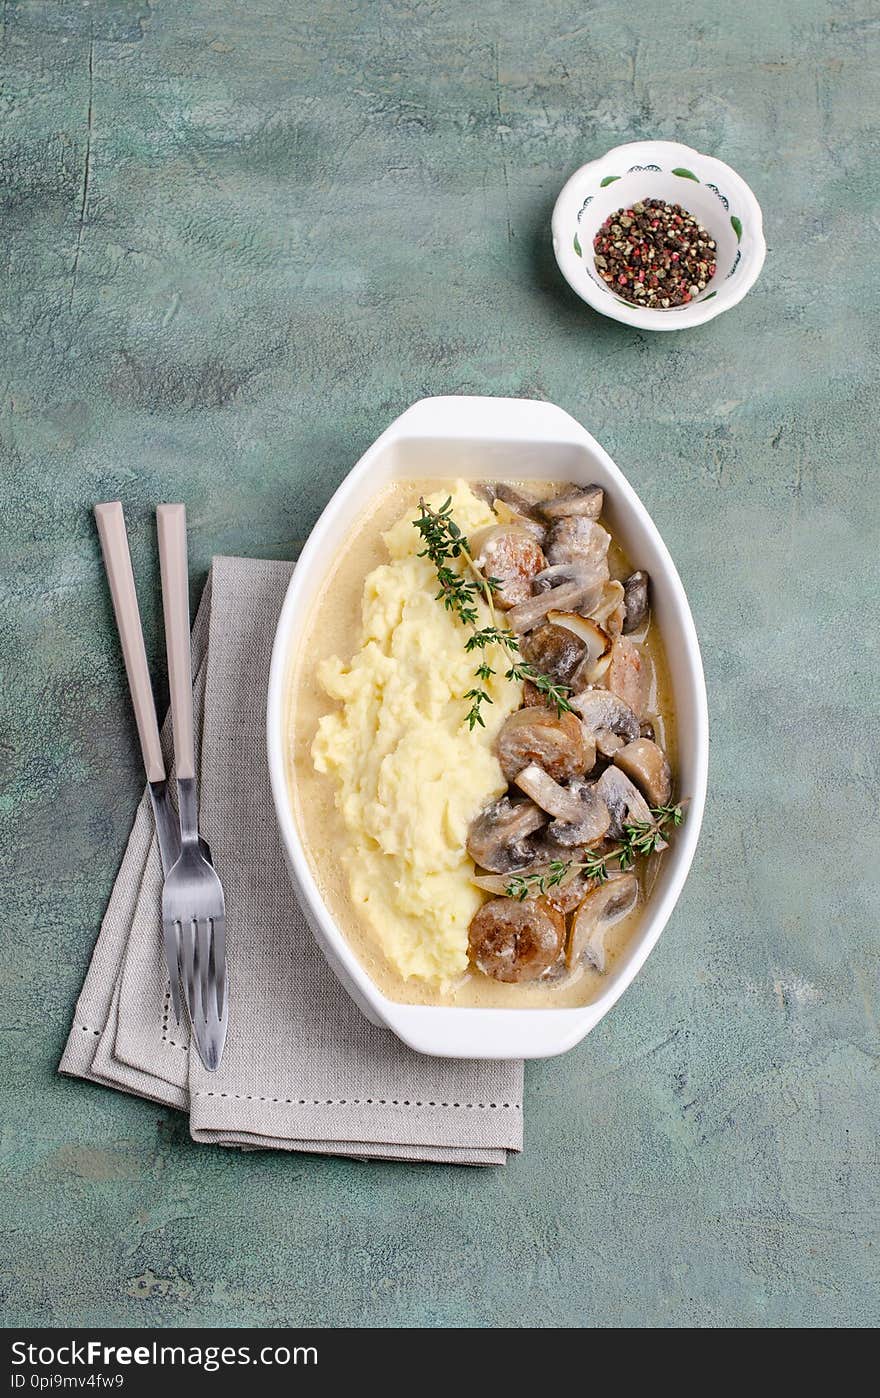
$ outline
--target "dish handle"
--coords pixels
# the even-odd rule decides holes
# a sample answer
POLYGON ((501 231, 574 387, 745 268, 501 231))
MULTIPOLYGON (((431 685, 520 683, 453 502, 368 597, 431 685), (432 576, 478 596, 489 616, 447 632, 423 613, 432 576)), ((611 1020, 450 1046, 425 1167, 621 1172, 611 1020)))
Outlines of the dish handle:
POLYGON ((430 397, 417 401, 395 420, 383 435, 384 439, 400 437, 455 438, 486 438, 494 441, 505 440, 590 444, 591 440, 583 427, 569 414, 554 404, 540 400, 482 396, 456 396, 430 397))

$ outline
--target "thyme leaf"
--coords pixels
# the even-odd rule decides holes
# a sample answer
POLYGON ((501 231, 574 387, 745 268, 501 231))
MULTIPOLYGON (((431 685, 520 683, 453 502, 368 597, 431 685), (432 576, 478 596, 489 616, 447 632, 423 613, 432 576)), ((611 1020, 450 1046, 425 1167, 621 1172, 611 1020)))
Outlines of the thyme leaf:
POLYGON ((670 826, 679 827, 684 818, 682 805, 671 804, 651 808, 652 821, 626 823, 623 839, 615 846, 601 853, 586 850, 580 860, 555 860, 539 873, 513 875, 505 889, 508 896, 521 902, 530 896, 541 896, 551 888, 561 885, 580 872, 600 884, 606 882, 613 868, 623 872, 630 870, 639 858, 648 856, 664 843, 663 829, 670 826))
MULTIPOLYGON (((509 668, 505 670, 505 678, 521 682, 530 681, 549 704, 555 705, 558 715, 572 709, 567 697, 571 692, 571 686, 558 684, 520 657, 518 637, 499 621, 494 602, 494 595, 502 585, 499 579, 483 576, 476 567, 470 552, 468 540, 452 517, 452 498, 448 497, 438 509, 431 508, 422 497, 419 502, 419 518, 411 521, 422 537, 424 545, 418 556, 428 558, 434 566, 439 586, 435 599, 473 631, 465 643, 465 651, 483 653, 490 647, 498 647, 505 656, 509 668), (490 625, 479 627, 478 600, 485 601, 490 617, 490 625), (458 558, 465 561, 467 572, 460 572, 449 564, 458 558)), ((463 696, 472 701, 466 720, 471 731, 478 725, 485 727, 481 706, 493 702, 484 683, 497 672, 483 658, 474 673, 482 683, 463 696)))

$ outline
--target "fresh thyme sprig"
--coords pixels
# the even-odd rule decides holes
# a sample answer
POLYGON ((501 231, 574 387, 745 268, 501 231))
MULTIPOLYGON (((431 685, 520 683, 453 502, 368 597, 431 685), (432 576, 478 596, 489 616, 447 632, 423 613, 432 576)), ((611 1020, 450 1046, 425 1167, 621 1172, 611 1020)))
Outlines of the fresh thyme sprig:
POLYGON ((652 854, 663 842, 663 828, 671 825, 677 828, 685 818, 682 805, 669 805, 650 808, 653 822, 634 822, 624 825, 624 838, 618 845, 600 854, 586 851, 580 860, 552 860, 542 873, 513 875, 506 887, 507 896, 522 902, 531 894, 542 895, 552 888, 567 882, 579 872, 601 884, 607 881, 612 864, 622 871, 631 870, 637 858, 652 854))
POLYGON ((494 595, 501 586, 500 580, 481 575, 470 553, 468 541, 452 517, 452 500, 450 496, 436 511, 421 498, 419 502, 420 517, 412 522, 426 544, 419 557, 428 557, 434 566, 440 586, 436 599, 474 631, 465 644, 466 652, 479 651, 483 655, 474 673, 479 683, 463 696, 472 701, 466 720, 471 731, 476 725, 485 726, 482 705, 493 701, 485 686, 496 672, 484 654, 488 647, 498 646, 506 656, 509 667, 505 672, 505 678, 521 682, 530 681, 549 704, 555 705, 558 714, 572 710, 567 698, 571 686, 560 685, 520 657, 518 638, 507 628, 500 625, 494 603, 494 595), (490 625, 480 628, 477 603, 480 596, 485 601, 490 615, 490 625), (460 558, 465 562, 471 578, 450 566, 451 561, 460 558))

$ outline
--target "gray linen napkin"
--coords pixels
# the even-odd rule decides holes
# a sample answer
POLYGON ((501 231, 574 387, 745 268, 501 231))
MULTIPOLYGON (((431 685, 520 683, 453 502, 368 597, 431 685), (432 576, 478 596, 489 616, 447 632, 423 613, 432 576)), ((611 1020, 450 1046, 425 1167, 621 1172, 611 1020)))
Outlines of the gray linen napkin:
MULTIPOLYGON (((265 699, 272 642, 292 564, 216 557, 193 627, 195 718, 200 735, 201 823, 226 891, 230 977, 230 1023, 226 1051, 218 1073, 207 1073, 189 1044, 188 1028, 173 1021, 160 934, 161 869, 148 798, 141 800, 99 935, 59 1070, 189 1111, 193 1139, 241 1148, 274 1148, 351 1156, 474 1164, 501 1164, 522 1145, 522 1063, 429 1059, 406 1048, 390 1032, 370 1025, 341 988, 313 941, 290 885, 279 841, 269 788, 265 749, 265 699)), ((170 756, 169 721, 162 736, 170 756)))

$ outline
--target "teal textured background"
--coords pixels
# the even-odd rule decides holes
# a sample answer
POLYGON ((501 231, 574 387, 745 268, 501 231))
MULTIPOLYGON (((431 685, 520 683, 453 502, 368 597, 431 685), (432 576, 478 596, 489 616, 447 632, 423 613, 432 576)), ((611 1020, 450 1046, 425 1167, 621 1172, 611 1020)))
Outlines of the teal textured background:
POLYGON ((348 0, 175 0, 64 3, 6 0, 2 7, 3 388, 2 393, 3 952, 2 1293, 9 1323, 752 1326, 877 1324, 877 500, 875 457, 880 330, 877 311, 878 11, 873 3, 572 0, 348 0), (54 1072, 143 779, 89 509, 96 499, 125 500, 151 649, 159 653, 153 504, 182 497, 189 505, 194 594, 214 552, 292 557, 334 487, 377 433, 414 398, 442 391, 544 396, 571 411, 608 447, 651 511, 681 568, 704 647, 714 737, 706 831, 686 891, 655 956, 610 1017, 569 1057, 528 1067, 525 1153, 502 1170, 393 1166, 195 1147, 179 1116, 54 1072), (764 208, 770 255, 759 283, 738 309, 691 333, 650 337, 593 315, 555 270, 547 227, 554 196, 570 170, 612 145, 647 136, 679 139, 723 158, 747 177, 764 208))

